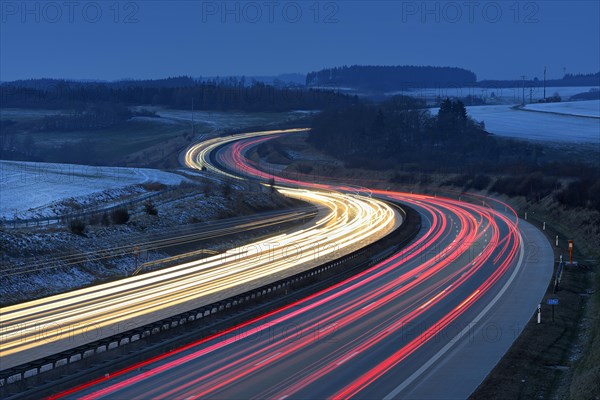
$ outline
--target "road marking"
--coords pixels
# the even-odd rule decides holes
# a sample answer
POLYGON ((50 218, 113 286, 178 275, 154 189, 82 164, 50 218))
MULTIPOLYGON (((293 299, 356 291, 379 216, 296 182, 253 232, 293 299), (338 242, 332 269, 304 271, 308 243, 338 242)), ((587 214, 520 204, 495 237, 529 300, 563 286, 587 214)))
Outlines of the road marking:
POLYGON ((326 328, 322 328, 319 332, 321 333, 330 329, 336 326, 337 325, 337 321, 336 323, 334 323, 325 327, 326 328))
POLYGON ((465 306, 471 299, 477 295, 480 291, 478 288, 476 291, 472 293, 469 297, 462 301, 456 308, 456 310, 458 310, 465 306))
POLYGON ((255 366, 258 366, 276 357, 282 353, 280 352, 277 353, 255 364, 255 366))
POLYGON ((336 363, 338 366, 342 364, 353 357, 357 354, 358 354, 358 351, 353 353, 336 363))
POLYGON ((413 374, 384 397, 384 400, 390 400, 394 398, 427 370, 455 345, 459 340, 463 338, 472 327, 484 317, 506 291, 514 279, 521 268, 524 256, 523 241, 521 233, 519 231, 520 249, 519 259, 516 267, 509 279, 497 294, 479 314, 457 335, 416 371, 413 374))
POLYGON ((443 290, 430 299, 425 303, 420 306, 419 309, 423 309, 433 302, 435 300, 442 295, 443 295, 446 290, 443 290))
POLYGON ((399 325, 402 324, 403 321, 401 320, 399 321, 398 321, 391 326, 386 329, 386 332, 388 332, 392 330, 399 325))

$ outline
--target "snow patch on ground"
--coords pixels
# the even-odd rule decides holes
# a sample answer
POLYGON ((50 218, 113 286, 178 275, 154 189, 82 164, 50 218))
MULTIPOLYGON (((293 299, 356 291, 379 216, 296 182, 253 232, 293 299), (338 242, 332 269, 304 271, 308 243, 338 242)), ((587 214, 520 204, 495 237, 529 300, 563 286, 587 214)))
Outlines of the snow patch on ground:
POLYGON ((179 122, 173 119, 157 117, 140 116, 136 116, 129 119, 132 121, 150 122, 157 123, 161 123, 171 125, 175 125, 179 124, 179 122))
MULTIPOLYGON (((536 112, 531 112, 515 109, 513 105, 494 105, 492 106, 475 106, 467 107, 468 115, 476 121, 483 121, 487 131, 496 135, 521 139, 552 142, 573 143, 583 143, 600 144, 600 119, 536 112)), ((429 109, 433 115, 437 114, 439 108, 429 109)))
POLYGON ((217 111, 197 111, 192 112, 187 110, 163 109, 157 108, 152 111, 154 111, 164 120, 171 120, 179 123, 183 122, 188 123, 194 122, 208 127, 212 130, 240 129, 240 127, 257 126, 261 126, 296 118, 303 116, 304 114, 297 112, 275 113, 253 113, 229 111, 225 112, 217 111))
POLYGON ((33 218, 62 215, 70 207, 71 212, 94 204, 110 201, 127 196, 141 194, 146 191, 137 185, 154 182, 170 185, 177 185, 186 180, 180 175, 159 170, 111 167, 98 167, 81 165, 10 161, 0 161, 0 218, 6 219, 21 218, 33 218))
POLYGON ((0 117, 3 119, 7 119, 11 120, 20 121, 32 120, 47 117, 69 114, 71 112, 67 110, 55 110, 33 109, 9 108, 0 108, 0 117))
POLYGON ((158 215, 149 215, 144 211, 144 203, 137 203, 130 208, 131 218, 127 224, 117 225, 88 224, 83 235, 74 235, 65 227, 59 225, 48 227, 0 230, 0 303, 5 304, 19 302, 50 295, 129 275, 136 269, 136 260, 131 248, 136 245, 145 250, 139 254, 138 263, 164 259, 177 253, 209 248, 216 251, 227 250, 247 242, 254 234, 265 235, 264 231, 233 240, 228 236, 215 239, 211 242, 204 239, 193 239, 192 235, 205 229, 202 223, 240 215, 249 215, 259 210, 270 210, 282 208, 281 197, 259 192, 237 191, 233 188, 231 196, 224 196, 222 187, 212 184, 210 190, 197 186, 182 186, 153 199, 158 215), (187 238, 177 244, 188 248, 152 246, 158 240, 168 240, 171 244, 173 238, 187 238))
POLYGON ((584 101, 563 102, 553 103, 539 103, 527 104, 525 107, 526 110, 530 110, 542 112, 555 113, 574 116, 579 116, 600 118, 600 100, 588 100, 584 101))

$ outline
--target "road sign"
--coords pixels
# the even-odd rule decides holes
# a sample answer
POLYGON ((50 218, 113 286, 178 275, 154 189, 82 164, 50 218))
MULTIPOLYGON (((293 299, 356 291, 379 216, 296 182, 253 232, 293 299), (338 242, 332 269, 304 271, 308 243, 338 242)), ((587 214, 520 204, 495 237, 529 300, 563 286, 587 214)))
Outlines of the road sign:
POLYGON ((554 322, 554 306, 559 304, 559 300, 556 298, 551 298, 547 299, 547 304, 552 306, 552 322, 554 322))

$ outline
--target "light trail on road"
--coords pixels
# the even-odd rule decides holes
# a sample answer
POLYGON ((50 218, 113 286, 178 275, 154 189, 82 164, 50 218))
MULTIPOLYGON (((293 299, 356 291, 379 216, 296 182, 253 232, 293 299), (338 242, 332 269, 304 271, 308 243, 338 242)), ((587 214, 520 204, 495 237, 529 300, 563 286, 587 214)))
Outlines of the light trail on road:
POLYGON ((0 366, 2 370, 64 351, 97 340, 225 299, 331 261, 380 239, 399 226, 401 218, 397 211, 381 200, 355 197, 336 192, 288 188, 280 188, 281 194, 317 205, 321 210, 316 220, 292 231, 230 250, 226 253, 124 279, 2 308, 0 316, 0 366))
MULTIPOLYGON (((397 391, 399 382, 408 385, 416 372, 431 359, 432 354, 454 340, 458 332, 485 313, 496 302, 522 268, 524 256, 523 240, 514 214, 506 214, 494 208, 446 198, 373 189, 364 191, 375 196, 409 205, 421 214, 423 225, 417 238, 402 250, 365 271, 317 293, 250 321, 168 353, 59 394, 55 398, 77 396, 87 399, 136 397, 197 399, 202 398, 382 398, 397 391)), ((303 188, 309 192, 356 193, 354 186, 299 181, 263 171, 245 157, 245 152, 259 143, 289 132, 274 131, 255 134, 238 135, 193 146, 185 157, 188 165, 220 172, 219 165, 226 166, 225 176, 229 178, 244 176, 266 180, 273 179, 283 193, 287 191, 281 186, 303 188)), ((369 198, 350 194, 349 198, 369 198)), ((486 199, 488 205, 494 204, 494 199, 486 199)), ((498 202, 501 209, 509 206, 498 202)))
POLYGON ((271 211, 257 215, 231 218, 226 220, 212 221, 208 224, 204 223, 199 226, 183 227, 167 238, 154 238, 144 241, 138 241, 108 248, 81 253, 70 253, 54 256, 50 259, 32 259, 27 263, 21 266, 13 267, 3 272, 3 277, 18 275, 23 275, 44 270, 89 262, 111 259, 121 256, 130 255, 136 250, 155 251, 174 246, 183 245, 196 242, 249 231, 304 219, 314 210, 300 210, 296 211, 286 210, 271 211))

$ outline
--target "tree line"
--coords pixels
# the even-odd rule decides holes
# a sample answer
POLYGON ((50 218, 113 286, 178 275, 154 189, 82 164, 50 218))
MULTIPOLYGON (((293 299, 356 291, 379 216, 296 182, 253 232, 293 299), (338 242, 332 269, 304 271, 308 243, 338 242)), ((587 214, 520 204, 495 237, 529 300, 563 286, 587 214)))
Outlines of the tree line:
POLYGON ((193 105, 197 110, 226 111, 230 110, 270 112, 279 112, 295 110, 317 110, 347 105, 355 103, 357 98, 326 90, 285 88, 277 88, 257 81, 249 86, 242 80, 229 81, 216 83, 210 82, 199 83, 190 78, 183 77, 157 81, 134 81, 109 83, 95 82, 78 82, 58 80, 24 81, 0 84, 0 107, 21 108, 74 109, 91 104, 117 104, 125 106, 142 105, 152 105, 180 109, 190 109, 193 105))
POLYGON ((470 118, 464 105, 460 100, 444 99, 436 116, 423 107, 423 101, 409 97, 399 96, 379 104, 360 104, 336 110, 327 110, 314 117, 309 140, 315 147, 344 161, 346 166, 376 170, 397 170, 392 182, 404 184, 430 184, 428 173, 459 174, 456 178, 449 180, 448 184, 468 189, 489 190, 511 196, 523 196, 533 201, 551 195, 563 205, 574 207, 587 207, 600 210, 600 201, 597 194, 600 187, 600 168, 595 165, 548 155, 547 149, 535 142, 519 141, 495 136, 486 132, 484 123, 476 122, 470 118), (492 185, 491 176, 498 177, 492 185))
POLYGON ((487 157, 495 154, 495 141, 489 137, 482 124, 474 121, 468 117, 464 104, 459 100, 454 101, 449 99, 443 100, 438 116, 432 116, 422 100, 404 96, 396 96, 385 102, 378 104, 357 104, 341 109, 324 111, 314 117, 309 140, 318 147, 328 153, 356 164, 361 160, 371 165, 379 164, 383 167, 401 164, 418 164, 429 170, 444 167, 465 165, 465 162, 483 160, 478 152, 484 152, 487 157), (454 155, 454 159, 448 157, 448 154, 454 155), (422 158, 427 157, 426 163, 422 158))

